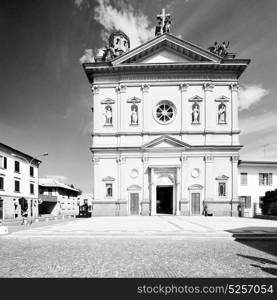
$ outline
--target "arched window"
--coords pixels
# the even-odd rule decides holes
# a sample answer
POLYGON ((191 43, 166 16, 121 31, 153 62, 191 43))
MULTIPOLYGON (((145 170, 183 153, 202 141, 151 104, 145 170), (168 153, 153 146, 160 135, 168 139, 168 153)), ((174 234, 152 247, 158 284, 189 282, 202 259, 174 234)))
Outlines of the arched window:
POLYGON ((105 125, 112 125, 112 107, 110 105, 108 105, 106 106, 105 107, 104 113, 105 117, 105 125))
POLYGON ((220 103, 218 106, 218 123, 223 124, 227 123, 226 122, 226 105, 224 103, 220 103))
POLYGON ((131 121, 131 125, 137 125, 138 123, 138 106, 135 104, 134 103, 131 107, 131 113, 130 117, 131 121))
POLYGON ((200 107, 198 103, 196 101, 192 106, 192 124, 199 124, 200 122, 200 107))

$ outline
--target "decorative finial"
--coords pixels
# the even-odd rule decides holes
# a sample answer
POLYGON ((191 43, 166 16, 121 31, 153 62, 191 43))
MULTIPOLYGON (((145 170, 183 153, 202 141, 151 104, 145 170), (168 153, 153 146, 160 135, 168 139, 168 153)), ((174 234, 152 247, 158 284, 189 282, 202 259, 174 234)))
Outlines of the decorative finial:
POLYGON ((164 7, 162 10, 162 13, 157 15, 158 25, 156 27, 155 32, 155 36, 165 33, 169 33, 170 31, 171 22, 171 18, 170 14, 166 14, 164 7))

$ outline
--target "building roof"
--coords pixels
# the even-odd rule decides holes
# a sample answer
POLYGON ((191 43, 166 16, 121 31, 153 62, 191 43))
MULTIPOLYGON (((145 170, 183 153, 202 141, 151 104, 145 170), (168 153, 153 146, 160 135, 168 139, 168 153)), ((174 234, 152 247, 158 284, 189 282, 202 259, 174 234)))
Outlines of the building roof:
POLYGON ((266 166, 271 167, 269 166, 276 167, 277 167, 277 161, 269 160, 267 160, 263 159, 265 160, 239 160, 239 161, 238 165, 241 166, 266 166))
POLYGON ((10 155, 15 154, 15 158, 16 157, 18 156, 20 159, 20 156, 27 159, 28 160, 33 162, 37 164, 39 164, 43 161, 37 159, 34 157, 21 151, 11 147, 7 145, 0 142, 0 150, 4 151, 8 154, 10 155))
POLYGON ((57 187, 73 191, 79 192, 79 190, 75 188, 73 188, 63 183, 58 181, 58 180, 50 178, 40 178, 39 181, 39 186, 48 187, 57 187))

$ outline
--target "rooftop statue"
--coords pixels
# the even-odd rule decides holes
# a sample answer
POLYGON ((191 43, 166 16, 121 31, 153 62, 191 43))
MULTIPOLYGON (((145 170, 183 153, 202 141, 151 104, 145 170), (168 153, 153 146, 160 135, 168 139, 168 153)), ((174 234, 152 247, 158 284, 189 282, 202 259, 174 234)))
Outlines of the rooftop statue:
POLYGON ((171 22, 171 18, 170 14, 166 14, 165 11, 165 9, 162 9, 162 13, 158 15, 157 16, 158 24, 155 29, 155 36, 165 33, 169 33, 170 31, 171 22))
POLYGON ((216 43, 215 41, 214 45, 209 47, 208 50, 213 53, 223 57, 227 55, 228 54, 227 49, 229 47, 230 43, 230 41, 227 42, 227 44, 224 40, 220 46, 217 41, 216 43))

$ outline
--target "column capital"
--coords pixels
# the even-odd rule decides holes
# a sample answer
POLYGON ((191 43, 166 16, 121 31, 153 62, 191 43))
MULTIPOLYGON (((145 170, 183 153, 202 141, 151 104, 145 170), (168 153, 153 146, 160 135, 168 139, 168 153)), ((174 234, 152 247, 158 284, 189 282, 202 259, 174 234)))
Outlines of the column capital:
POLYGON ((230 159, 233 163, 238 163, 239 159, 239 156, 237 155, 233 155, 235 156, 231 156, 230 159))
POLYGON ((125 164, 126 162, 126 158, 121 156, 119 156, 116 158, 116 162, 119 164, 125 164))
POLYGON ((185 83, 181 83, 179 86, 180 91, 182 92, 186 92, 189 86, 189 84, 185 83))
POLYGON ((141 160, 143 163, 147 163, 149 159, 150 158, 146 156, 142 156, 141 160))
POLYGON ((231 83, 229 87, 232 92, 238 92, 240 87, 238 83, 231 83))
POLYGON ((213 162, 214 160, 214 156, 210 155, 206 155, 205 157, 204 155, 204 161, 209 162, 213 162))
POLYGON ((100 159, 98 158, 92 158, 92 160, 93 164, 98 165, 100 163, 100 159))
POLYGON ((125 93, 126 92, 126 88, 127 88, 125 85, 119 84, 118 85, 115 89, 116 93, 125 93))
POLYGON ((100 88, 100 87, 96 85, 92 85, 91 90, 93 94, 93 95, 98 94, 99 94, 100 88))
POLYGON ((184 155, 181 155, 180 158, 180 160, 182 163, 186 163, 188 159, 188 156, 184 155))
POLYGON ((204 92, 205 91, 207 91, 212 92, 215 86, 212 82, 205 82, 203 85, 204 92))
POLYGON ((150 86, 149 84, 142 84, 141 87, 141 91, 144 92, 142 93, 149 92, 150 86))

